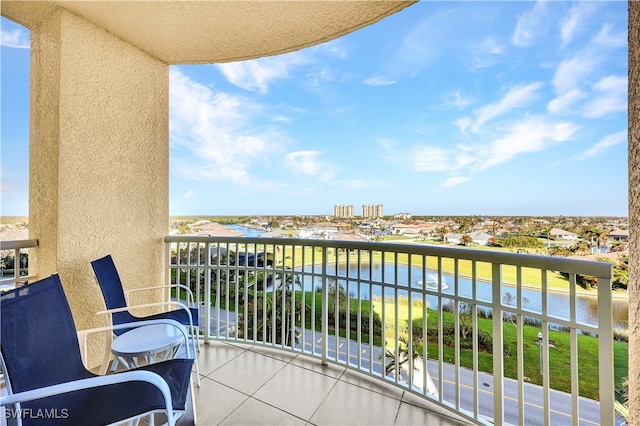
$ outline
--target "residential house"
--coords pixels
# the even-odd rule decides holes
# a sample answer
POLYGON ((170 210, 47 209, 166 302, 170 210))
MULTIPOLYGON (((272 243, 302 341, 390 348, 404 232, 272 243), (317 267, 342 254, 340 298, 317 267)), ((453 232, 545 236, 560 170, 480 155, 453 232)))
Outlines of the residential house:
MULTIPOLYGON (((487 245, 492 237, 493 236, 484 232, 479 232, 475 231, 467 234, 472 240, 471 245, 487 245)), ((450 233, 445 235, 445 241, 454 244, 461 244, 463 234, 450 233)))
POLYGON ((629 237, 629 231, 627 230, 616 229, 608 234, 607 236, 609 241, 613 241, 617 242, 622 241, 628 241, 629 237))
POLYGON ((558 228, 552 228, 549 232, 549 236, 554 239, 559 240, 557 239, 564 240, 576 240, 578 239, 578 235, 572 232, 568 231, 558 228))

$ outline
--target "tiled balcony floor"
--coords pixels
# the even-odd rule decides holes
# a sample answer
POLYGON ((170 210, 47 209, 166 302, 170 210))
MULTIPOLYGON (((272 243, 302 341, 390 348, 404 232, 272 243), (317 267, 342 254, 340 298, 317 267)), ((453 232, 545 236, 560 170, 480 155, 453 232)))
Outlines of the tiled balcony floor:
POLYGON ((317 360, 306 356, 266 348, 219 342, 202 345, 198 356, 201 378, 201 387, 195 389, 198 425, 420 425, 458 425, 464 423, 443 413, 438 406, 428 409, 422 408, 425 404, 414 396, 398 388, 381 383, 369 377, 332 364, 324 366, 317 360))

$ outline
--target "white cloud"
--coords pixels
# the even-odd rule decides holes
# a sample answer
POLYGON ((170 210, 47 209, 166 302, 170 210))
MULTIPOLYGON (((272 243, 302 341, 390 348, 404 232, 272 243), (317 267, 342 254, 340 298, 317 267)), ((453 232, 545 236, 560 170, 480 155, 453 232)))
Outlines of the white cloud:
POLYGON ((459 11, 454 8, 447 8, 436 11, 409 29, 392 56, 388 58, 386 67, 391 75, 414 76, 425 67, 435 62, 437 58, 441 56, 443 51, 459 38, 462 34, 452 34, 453 27, 447 24, 459 11))
MULTIPOLYGON (((547 110, 554 114, 580 114, 588 118, 602 117, 611 113, 626 110, 627 106, 627 81, 625 77, 615 76, 605 76, 601 74, 611 56, 613 50, 626 47, 626 33, 613 34, 613 27, 609 25, 603 25, 598 34, 593 38, 579 51, 572 56, 560 61, 556 69, 553 80, 553 85, 556 97, 548 103, 547 110)), ((588 5, 576 6, 582 15, 574 19, 581 19, 584 14, 592 11, 588 5)))
POLYGON ((562 48, 572 42, 577 32, 584 28, 584 22, 595 10, 594 5, 589 2, 576 2, 571 8, 569 12, 560 22, 560 34, 562 42, 562 48))
POLYGON ((555 90, 558 95, 562 95, 575 89, 580 87, 580 84, 592 73, 599 61, 594 55, 585 53, 575 56, 569 59, 563 60, 558 66, 554 76, 553 83, 555 90))
POLYGON ((318 85, 322 81, 332 80, 333 76, 331 69, 326 65, 333 57, 342 60, 349 58, 348 50, 340 40, 333 41, 305 49, 274 56, 264 57, 252 60, 217 64, 213 64, 230 83, 246 90, 263 94, 268 92, 270 86, 279 80, 299 78, 295 73, 301 70, 305 72, 304 77, 300 79, 303 85, 310 86, 318 85))
POLYGON ((458 127, 461 133, 466 134, 468 128, 469 128, 473 125, 473 121, 468 117, 462 117, 461 119, 455 120, 453 124, 457 127, 458 127))
POLYGON ((470 177, 460 176, 452 176, 444 181, 441 185, 444 187, 450 187, 454 186, 470 181, 471 179, 470 177))
POLYGON ((396 84, 396 80, 387 79, 383 77, 370 77, 362 81, 366 84, 370 86, 386 86, 396 84))
POLYGON ((472 48, 468 53, 472 60, 472 69, 476 70, 489 67, 495 65, 505 52, 505 49, 503 45, 499 44, 493 36, 488 36, 479 43, 472 43, 472 48))
POLYGON ((449 105, 459 109, 464 109, 473 103, 473 99, 470 97, 462 95, 458 89, 451 97, 452 99, 445 104, 449 105))
POLYGON ((511 40, 514 45, 518 47, 524 47, 529 46, 535 43, 537 37, 546 31, 549 22, 547 5, 545 1, 538 0, 531 9, 519 17, 511 40))
POLYGON ((509 112, 513 109, 525 106, 532 102, 536 97, 536 93, 544 84, 537 82, 524 85, 519 85, 512 88, 498 101, 492 104, 489 104, 475 110, 474 113, 476 120, 472 127, 476 130, 490 120, 503 115, 509 112))
POLYGON ((574 89, 550 101, 547 106, 548 111, 553 114, 561 114, 565 112, 572 111, 571 107, 586 97, 585 93, 578 89, 574 89))
POLYGON ((589 149, 585 151, 576 157, 577 160, 583 160, 592 157, 598 156, 602 154, 611 148, 627 141, 627 130, 619 132, 607 136, 598 142, 589 149))
POLYGON ((413 149, 412 162, 413 167, 416 171, 423 172, 442 172, 451 170, 453 166, 450 152, 440 148, 424 145, 426 146, 417 146, 413 149))
POLYGON ((471 180, 469 173, 474 174, 508 162, 519 156, 554 148, 556 146, 571 139, 579 127, 569 122, 553 120, 544 115, 526 117, 510 124, 501 123, 500 127, 491 128, 478 137, 474 135, 474 143, 457 144, 453 147, 444 148, 432 143, 402 147, 398 142, 388 141, 379 144, 386 159, 398 165, 411 167, 414 171, 424 173, 448 173, 449 177, 441 184, 446 187, 454 186, 471 180))
POLYGON ((177 151, 174 161, 175 170, 179 173, 193 178, 223 180, 247 184, 251 182, 249 171, 251 164, 257 159, 267 155, 278 148, 272 141, 276 138, 270 132, 251 127, 251 121, 260 111, 260 107, 243 98, 213 91, 209 88, 193 81, 174 68, 170 72, 170 133, 172 145, 177 151), (182 162, 179 150, 186 150, 190 153, 188 162, 182 162))
POLYGON ((296 173, 305 174, 317 177, 324 181, 329 180, 333 175, 332 167, 329 163, 322 161, 319 157, 324 153, 317 151, 306 150, 302 151, 292 152, 285 155, 285 164, 296 173))
POLYGON ((585 105, 584 115, 589 118, 596 118, 627 110, 628 78, 624 76, 618 76, 612 75, 604 78, 597 82, 594 86, 594 95, 592 100, 585 105))
POLYGON ((19 29, 10 30, 0 29, 0 42, 2 46, 17 48, 30 49, 30 39, 29 35, 26 31, 19 29))
POLYGON ((506 134, 493 142, 489 147, 488 151, 483 153, 479 169, 484 170, 497 165, 508 161, 521 154, 536 152, 545 149, 554 144, 567 141, 574 134, 578 127, 568 122, 553 122, 548 120, 543 117, 531 117, 516 123, 507 129, 506 134))
POLYGON ((599 33, 594 37, 593 41, 593 45, 598 48, 605 49, 613 49, 622 48, 626 47, 628 43, 627 32, 623 30, 613 34, 613 26, 604 24, 599 33))
POLYGON ((463 146, 459 145, 454 148, 442 148, 427 144, 416 144, 407 148, 399 148, 396 143, 387 142, 379 145, 385 153, 384 157, 389 160, 398 164, 405 165, 409 165, 414 171, 431 173, 444 172, 456 172, 468 168, 477 161, 476 152, 473 147, 463 146))
POLYGON ((195 196, 196 192, 193 190, 189 190, 184 193, 183 198, 186 199, 193 198, 195 196))
POLYGON ((480 48, 487 53, 493 55, 500 54, 504 52, 504 47, 498 44, 494 37, 489 36, 480 44, 480 48))
POLYGON ((373 183, 373 182, 366 180, 360 180, 355 179, 351 180, 345 180, 341 182, 340 181, 340 186, 349 189, 360 189, 375 185, 373 183))
POLYGON ((286 54, 245 61, 217 64, 214 65, 224 76, 230 83, 249 91, 256 91, 260 93, 267 93, 270 84, 275 81, 288 78, 291 70, 295 67, 305 64, 308 60, 305 55, 299 52, 293 52, 286 54))

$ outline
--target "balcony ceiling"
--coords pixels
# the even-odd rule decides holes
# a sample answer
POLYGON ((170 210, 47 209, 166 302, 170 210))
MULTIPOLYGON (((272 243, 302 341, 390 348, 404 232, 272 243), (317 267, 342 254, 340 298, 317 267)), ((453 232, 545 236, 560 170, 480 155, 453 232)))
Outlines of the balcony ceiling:
POLYGON ((198 1, 176 0, 134 1, 96 1, 90 0, 62 1, 2 0, 2 15, 29 28, 35 28, 57 7, 63 7, 168 64, 189 63, 210 63, 243 60, 283 53, 328 41, 373 23, 414 3, 417 0, 399 1, 384 0, 346 1, 321 0, 273 1, 198 1))

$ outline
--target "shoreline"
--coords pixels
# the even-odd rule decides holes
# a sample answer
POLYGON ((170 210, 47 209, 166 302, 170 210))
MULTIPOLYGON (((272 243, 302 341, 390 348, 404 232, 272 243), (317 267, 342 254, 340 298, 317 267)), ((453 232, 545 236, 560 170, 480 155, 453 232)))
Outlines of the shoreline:
MULTIPOLYGON (((576 284, 576 295, 597 298, 598 296, 598 292, 597 288, 590 291, 583 288, 576 284)), ((612 290, 611 289, 612 299, 629 300, 628 292, 624 292, 612 290)), ((570 289, 566 289, 554 287, 547 287, 548 292, 564 294, 570 294, 570 289)), ((522 288, 527 289, 541 291, 541 287, 534 284, 522 283, 522 288)), ((517 283, 509 281, 503 281, 504 284, 510 287, 517 288, 517 283)), ((492 284, 492 281, 486 278, 480 277, 476 277, 476 280, 492 284)), ((458 273, 459 277, 471 280, 473 277, 470 275, 458 273)), ((454 276, 454 272, 443 269, 442 272, 448 275, 454 276)), ((398 265, 407 266, 414 266, 404 262, 398 262, 398 265)), ((428 271, 437 273, 436 269, 427 268, 428 271)), ((339 260, 340 263, 346 263, 346 260, 339 260)), ((317 265, 322 263, 316 262, 317 265)), ((312 265, 315 263, 308 263, 312 265)))

